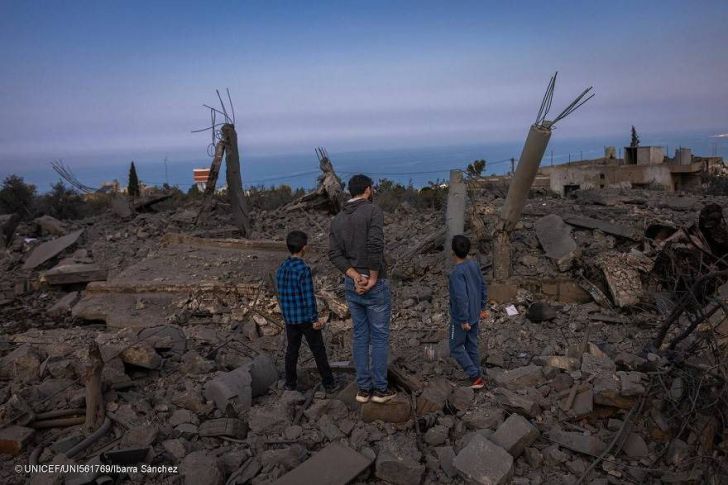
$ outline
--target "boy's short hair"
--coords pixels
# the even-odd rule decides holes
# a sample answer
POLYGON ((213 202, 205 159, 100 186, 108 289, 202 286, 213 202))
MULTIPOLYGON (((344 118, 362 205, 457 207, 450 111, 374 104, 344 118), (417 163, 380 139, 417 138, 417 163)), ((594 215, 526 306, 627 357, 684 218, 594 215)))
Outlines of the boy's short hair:
POLYGON ((308 242, 308 237, 306 233, 299 230, 295 230, 288 233, 286 240, 286 244, 288 249, 291 254, 299 253, 308 242))
POLYGON ((466 258, 470 250, 471 245, 470 241, 466 236, 462 235, 455 235, 452 240, 451 246, 452 250, 458 258, 462 259, 466 258))
POLYGON ((362 174, 358 174, 351 177, 348 183, 349 192, 352 197, 356 197, 364 193, 367 187, 373 186, 373 182, 371 178, 362 174))

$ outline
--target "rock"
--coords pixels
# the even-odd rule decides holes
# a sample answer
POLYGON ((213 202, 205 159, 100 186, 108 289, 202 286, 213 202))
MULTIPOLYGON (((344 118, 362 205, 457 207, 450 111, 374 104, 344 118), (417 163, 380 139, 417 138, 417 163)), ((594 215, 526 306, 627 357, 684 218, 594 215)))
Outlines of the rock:
POLYGON ((172 397, 171 401, 174 405, 191 411, 198 414, 208 414, 213 408, 212 403, 206 403, 198 390, 192 387, 189 387, 184 390, 176 392, 172 397))
POLYGON ((635 402, 634 398, 622 396, 620 392, 620 386, 616 376, 612 374, 600 375, 594 380, 593 388, 594 396, 594 403, 599 405, 615 407, 623 409, 630 409, 635 402))
POLYGON ((196 451, 187 455, 182 461, 180 467, 180 471, 184 478, 184 485, 197 485, 201 484, 210 485, 222 485, 224 482, 223 472, 216 456, 205 451, 196 451))
POLYGON ((79 299, 79 291, 73 291, 68 293, 62 297, 46 311, 49 315, 57 317, 63 316, 71 313, 72 308, 79 299))
POLYGON ((505 418, 503 408, 478 408, 466 414, 463 418, 463 422, 471 429, 494 429, 502 423, 505 418))
POLYGON ((529 466, 536 469, 541 467, 544 459, 542 453, 537 449, 533 447, 527 447, 524 451, 524 456, 529 466))
POLYGON ((569 389, 573 386, 574 382, 573 378, 569 374, 563 373, 559 373, 553 379, 550 384, 553 390, 559 392, 564 390, 569 389))
POLYGON ((447 403, 453 408, 458 411, 465 411, 469 409, 474 399, 475 393, 473 389, 469 387, 464 387, 455 387, 452 391, 447 399, 447 403))
POLYGON ((630 433, 627 437, 623 445, 622 450, 629 458, 638 459, 645 457, 649 454, 649 449, 645 441, 642 436, 636 433, 630 433))
POLYGON ((184 423, 175 427, 174 432, 174 437, 181 437, 187 439, 191 439, 198 435, 198 426, 190 423, 184 423))
POLYGON ((424 441, 431 446, 438 446, 443 444, 448 440, 449 430, 444 426, 438 424, 428 429, 424 436, 424 441))
POLYGON ((181 355, 185 352, 187 344, 185 335, 180 327, 172 325, 161 325, 142 329, 138 334, 138 338, 150 344, 153 348, 159 352, 172 352, 181 355))
POLYGON ((257 434, 267 435, 280 434, 290 425, 290 420, 284 407, 280 405, 273 405, 271 406, 257 406, 251 409, 249 415, 248 422, 251 430, 257 434))
POLYGON ((636 355, 622 352, 616 355, 614 359, 616 366, 622 370, 645 370, 648 366, 648 361, 645 359, 636 355))
POLYGON ((442 411, 451 392, 451 386, 448 380, 444 378, 436 378, 425 387, 420 395, 417 399, 417 416, 423 416, 430 413, 442 411))
POLYGON ((171 415, 168 422, 171 426, 175 427, 181 424, 186 423, 199 424, 199 420, 197 415, 186 409, 178 409, 171 415))
POLYGON ((323 415, 319 420, 317 424, 319 428, 329 441, 333 441, 346 437, 337 426, 329 415, 323 415))
POLYGON ((2 360, 2 365, 0 365, 0 375, 7 378, 11 378, 21 383, 30 383, 38 380, 40 376, 40 367, 45 357, 39 350, 29 344, 23 344, 5 356, 2 360))
POLYGON ((521 455, 526 447, 530 446, 540 435, 539 430, 526 419, 518 414, 513 414, 500 425, 496 431, 490 438, 493 443, 504 449, 515 458, 521 455))
POLYGON ((239 419, 231 418, 220 418, 203 422, 200 426, 198 433, 201 437, 216 436, 226 436, 238 439, 243 439, 247 436, 248 426, 245 422, 239 419))
POLYGON ((567 432, 555 429, 549 433, 549 438, 554 442, 566 448, 577 452, 596 457, 606 448, 606 444, 595 436, 590 436, 577 432, 567 432))
POLYGON ((279 449, 273 449, 265 451, 260 455, 261 464, 265 467, 281 466, 286 471, 294 468, 301 464, 306 454, 306 450, 300 445, 294 445, 287 448, 279 449))
POLYGON ((53 217, 48 215, 44 215, 35 219, 33 221, 39 228, 42 235, 61 236, 65 235, 67 231, 65 224, 53 217))
POLYGON ((608 357, 598 357, 588 353, 584 353, 582 357, 581 372, 592 375, 596 375, 615 372, 616 366, 614 362, 608 357))
POLYGON ((594 392, 591 388, 577 394, 576 395, 572 407, 572 411, 575 417, 580 418, 590 415, 593 411, 594 392))
POLYGON ((372 422, 378 420, 393 423, 403 423, 409 420, 411 416, 411 404, 408 398, 402 394, 398 394, 395 398, 386 403, 382 404, 375 403, 371 401, 361 406, 361 417, 363 422, 372 422))
POLYGON ((513 457, 503 449, 482 436, 476 434, 470 441, 468 445, 459 452, 453 462, 454 466, 465 479, 481 485, 501 485, 509 482, 513 475, 513 457))
POLYGON ((213 401, 218 409, 225 411, 228 406, 232 406, 236 411, 240 412, 250 409, 252 401, 252 380, 247 366, 243 366, 227 373, 220 374, 212 380, 207 382, 204 389, 204 394, 207 399, 213 401))
POLYGON ((441 446, 434 449, 439 462, 439 465, 445 474, 450 478, 454 478, 457 474, 457 470, 454 466, 453 462, 455 457, 455 453, 452 446, 441 446))
POLYGON ((578 458, 565 463, 566 468, 573 474, 577 476, 581 476, 586 470, 587 466, 583 460, 578 458))
POLYGON ((524 396, 520 395, 501 387, 494 389, 493 392, 498 402, 511 412, 515 412, 529 418, 534 418, 540 414, 541 410, 538 404, 534 401, 524 396))
POLYGON ((533 359, 537 363, 546 366, 564 370, 571 371, 580 369, 581 362, 578 358, 556 355, 550 355, 548 356, 538 356, 533 359))
POLYGON ((557 314, 556 309, 552 306, 546 303, 540 302, 536 302, 530 305, 526 313, 526 317, 532 322, 537 323, 545 321, 550 321, 556 318, 557 314))
POLYGON ((539 385, 546 381, 541 366, 533 365, 529 365, 527 366, 521 367, 505 371, 496 376, 495 380, 498 385, 512 390, 519 389, 526 387, 531 387, 539 385))
POLYGON ((425 470, 425 466, 416 461, 413 457, 404 450, 398 449, 392 449, 395 447, 385 447, 379 454, 376 459, 375 466, 375 476, 378 478, 387 482, 399 485, 418 485, 425 470))
POLYGON ((159 432, 159 428, 155 425, 147 424, 146 425, 134 427, 129 429, 122 438, 120 446, 123 448, 143 448, 151 446, 154 442, 159 432))
POLYGON ((646 393, 646 389, 642 383, 647 379, 646 375, 640 372, 632 372, 618 371, 616 374, 620 381, 620 395, 628 397, 632 397, 644 395, 646 393))
POLYGON ((3 453, 15 456, 19 454, 25 450, 26 446, 34 434, 34 429, 22 426, 15 425, 11 425, 4 428, 0 429, 0 453, 3 453))
POLYGON ((119 355, 122 361, 129 364, 148 369, 159 369, 162 364, 162 358, 148 342, 139 342, 124 350, 119 355))
POLYGON ((302 427, 298 425, 292 425, 287 427, 284 431, 284 437, 288 440, 294 440, 298 439, 301 435, 303 431, 302 427))
POLYGON ((215 369, 215 363, 202 357, 195 350, 191 350, 183 354, 181 368, 182 372, 187 375, 192 375, 207 374, 215 369))
POLYGON ((177 460, 182 460, 188 452, 188 447, 185 440, 177 438, 178 439, 173 439, 162 442, 162 446, 164 450, 177 460))
POLYGON ((552 466, 556 466, 569 460, 570 455, 562 451, 558 444, 553 444, 543 449, 543 458, 547 464, 552 466))
POLYGON ((336 399, 325 399, 314 402, 304 413, 304 414, 309 421, 314 422, 318 421, 323 415, 327 414, 336 419, 343 419, 348 417, 349 411, 345 404, 341 401, 336 399))

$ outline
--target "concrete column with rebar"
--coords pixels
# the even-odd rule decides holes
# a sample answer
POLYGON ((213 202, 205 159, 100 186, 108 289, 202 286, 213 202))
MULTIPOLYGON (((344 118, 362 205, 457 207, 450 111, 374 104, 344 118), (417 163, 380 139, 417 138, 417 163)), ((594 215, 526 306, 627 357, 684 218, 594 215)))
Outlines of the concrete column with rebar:
POLYGON ((448 195, 446 213, 446 236, 444 249, 446 255, 450 255, 450 250, 452 239, 455 235, 463 234, 465 221, 466 187, 461 170, 451 170, 448 189, 448 195))

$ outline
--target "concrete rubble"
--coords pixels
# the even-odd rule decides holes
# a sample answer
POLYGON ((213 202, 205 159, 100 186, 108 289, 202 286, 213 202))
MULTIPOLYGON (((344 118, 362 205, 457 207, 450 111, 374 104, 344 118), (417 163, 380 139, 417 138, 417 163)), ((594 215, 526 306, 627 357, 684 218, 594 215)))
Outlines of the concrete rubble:
MULTIPOLYGON (((139 213, 121 198, 106 214, 76 221, 39 220, 26 222, 0 215, 5 244, 0 261, 0 451, 4 463, 0 473, 2 483, 26 483, 31 476, 12 472, 17 463, 88 463, 127 459, 156 466, 179 466, 179 483, 483 483, 573 483, 584 476, 584 483, 699 483, 707 477, 727 478, 720 464, 728 451, 724 412, 727 397, 724 373, 728 327, 723 309, 713 307, 720 283, 699 288, 707 297, 687 304, 680 299, 698 276, 697 253, 709 267, 712 240, 698 230, 698 212, 708 203, 726 204, 726 197, 697 197, 691 207, 660 203, 661 193, 633 189, 610 196, 561 199, 533 194, 512 234, 512 275, 508 281, 489 281, 490 317, 481 322, 480 351, 488 387, 475 393, 447 353, 448 306, 441 210, 415 210, 404 203, 385 213, 386 253, 393 265, 390 379, 400 391, 396 399, 385 405, 356 403, 350 352, 351 322, 337 273, 326 259, 328 212, 287 208, 252 211, 253 234, 243 241, 223 205, 212 209, 205 224, 194 226, 195 204, 174 204, 139 213), (283 322, 269 275, 286 255, 283 237, 292 228, 308 231, 319 308, 331 318, 323 334, 339 388, 332 396, 322 391, 313 358, 305 345, 301 348, 298 391, 283 389, 283 322), (84 426, 92 344, 97 345, 104 365, 100 372, 106 429, 90 443, 84 426), (693 313, 679 315, 656 346, 663 323, 686 307, 693 313), (700 311, 710 316, 674 345, 700 311), (519 314, 508 317, 505 308, 512 305, 519 314)), ((485 190, 479 201, 484 225, 504 200, 485 190)), ((95 483, 144 481, 145 475, 99 473, 95 483)), ((488 276, 493 260, 485 249, 473 254, 488 276)), ((56 476, 56 483, 82 483, 80 476, 56 476)))

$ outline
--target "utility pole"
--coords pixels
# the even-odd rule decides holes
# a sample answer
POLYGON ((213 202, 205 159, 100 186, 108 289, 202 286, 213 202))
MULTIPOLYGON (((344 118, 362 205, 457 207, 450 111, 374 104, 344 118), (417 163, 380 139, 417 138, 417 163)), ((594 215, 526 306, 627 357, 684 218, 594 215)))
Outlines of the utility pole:
POLYGON ((163 161, 165 168, 165 183, 168 187, 169 186, 168 175, 168 171, 167 160, 168 160, 167 156, 165 156, 163 161))
POLYGON ((513 157, 510 159, 511 163, 511 174, 512 176, 515 172, 515 160, 513 157))

